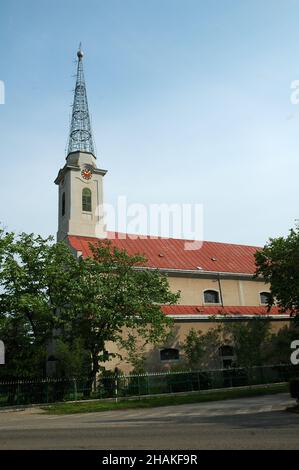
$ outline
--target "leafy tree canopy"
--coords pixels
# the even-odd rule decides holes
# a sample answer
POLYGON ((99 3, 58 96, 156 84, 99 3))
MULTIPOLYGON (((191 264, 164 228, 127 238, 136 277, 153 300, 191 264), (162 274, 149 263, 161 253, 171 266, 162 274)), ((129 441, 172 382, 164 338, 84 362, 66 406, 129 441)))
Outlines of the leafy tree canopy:
POLYGON ((138 346, 138 338, 142 339, 151 344, 156 344, 164 341, 172 322, 162 313, 160 305, 176 303, 179 295, 170 292, 167 278, 157 270, 141 268, 145 265, 146 259, 139 255, 130 256, 126 251, 117 249, 110 241, 99 241, 97 245, 91 245, 92 257, 85 259, 80 258, 78 262, 78 277, 73 284, 71 303, 73 307, 70 335, 82 336, 85 341, 85 348, 90 351, 92 358, 92 375, 95 376, 99 369, 99 359, 102 361, 107 359, 105 345, 108 341, 112 341, 131 351, 138 346))
POLYGON ((77 259, 65 243, 54 243, 52 239, 23 233, 18 235, 0 230, 0 337, 6 343, 7 363, 0 372, 10 376, 31 375, 39 375, 43 372, 48 346, 54 338, 57 344, 57 359, 61 360, 58 369, 62 376, 81 369, 80 363, 86 372, 86 357, 90 358, 90 375, 93 379, 100 368, 99 363, 109 360, 106 349, 107 342, 116 342, 131 352, 137 347, 137 337, 141 338, 147 343, 157 344, 166 337, 171 321, 162 313, 160 305, 176 303, 178 295, 170 292, 167 278, 156 270, 144 269, 145 259, 141 255, 130 256, 125 252, 116 248, 108 241, 101 241, 95 246, 91 246, 92 257, 85 259, 81 258, 77 259), (73 353, 73 365, 68 364, 73 353))
POLYGON ((258 251, 255 256, 257 268, 256 275, 264 278, 266 282, 270 284, 271 292, 271 297, 269 300, 269 308, 276 302, 282 312, 288 311, 294 315, 299 315, 299 226, 294 229, 291 229, 289 235, 286 237, 271 238, 262 250, 258 251))
POLYGON ((6 346, 6 365, 1 368, 1 374, 7 376, 39 376, 45 372, 45 363, 47 355, 47 346, 52 337, 53 331, 61 326, 61 319, 57 312, 69 309, 69 293, 74 273, 77 269, 76 260, 66 245, 62 243, 54 244, 52 238, 43 239, 42 237, 23 233, 17 236, 13 233, 6 233, 2 230, 0 234, 0 335, 6 346))

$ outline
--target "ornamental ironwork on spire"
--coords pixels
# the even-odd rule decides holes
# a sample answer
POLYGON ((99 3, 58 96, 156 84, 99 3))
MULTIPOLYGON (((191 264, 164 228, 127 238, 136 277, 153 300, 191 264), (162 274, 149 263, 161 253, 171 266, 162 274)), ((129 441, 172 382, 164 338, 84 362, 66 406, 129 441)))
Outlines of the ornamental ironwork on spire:
POLYGON ((95 157, 95 151, 90 120, 87 97, 83 68, 83 53, 80 45, 77 54, 78 61, 77 68, 77 74, 73 105, 68 147, 68 153, 79 151, 92 153, 95 157))

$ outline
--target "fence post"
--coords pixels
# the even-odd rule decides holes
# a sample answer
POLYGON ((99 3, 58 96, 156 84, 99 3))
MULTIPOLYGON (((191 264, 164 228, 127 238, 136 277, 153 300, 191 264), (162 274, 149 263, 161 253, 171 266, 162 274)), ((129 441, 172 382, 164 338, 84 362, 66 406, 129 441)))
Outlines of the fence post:
POLYGON ((207 376, 209 376, 208 385, 208 389, 212 389, 216 387, 214 387, 215 382, 214 378, 215 372, 213 371, 209 371, 211 372, 207 372, 207 376))
MULTIPOLYGON (((170 393, 172 393, 173 388, 172 385, 171 375, 170 377, 170 381, 168 378, 168 381, 170 393)), ((169 377, 170 373, 170 372, 168 371, 167 373, 169 377)))
POLYGON ((190 381, 189 379, 191 391, 194 391, 193 386, 193 374, 191 373, 188 374, 189 376, 190 381))
POLYGON ((16 395, 16 404, 19 405, 19 381, 17 382, 16 395))
POLYGON ((45 396, 45 403, 48 403, 49 398, 48 393, 48 381, 46 381, 45 384, 45 393, 46 391, 45 396))
POLYGON ((117 367, 115 367, 115 378, 114 382, 115 390, 115 401, 117 404, 118 400, 118 372, 119 372, 117 367))
POLYGON ((74 400, 77 401, 77 383, 76 378, 73 379, 74 393, 74 400))

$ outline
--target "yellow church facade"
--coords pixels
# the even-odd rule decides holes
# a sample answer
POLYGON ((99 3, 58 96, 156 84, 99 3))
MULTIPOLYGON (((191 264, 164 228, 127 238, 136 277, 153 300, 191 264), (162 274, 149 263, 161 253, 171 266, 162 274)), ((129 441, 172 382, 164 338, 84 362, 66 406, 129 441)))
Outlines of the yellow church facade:
MULTIPOLYGON (((269 319, 273 332, 289 324, 290 318, 288 314, 281 313, 275 305, 269 312, 267 306, 269 287, 261 278, 255 278, 255 262, 254 253, 260 248, 250 246, 211 242, 203 242, 200 249, 189 251, 185 251, 185 240, 157 237, 144 237, 131 239, 130 235, 118 237, 114 232, 111 242, 120 249, 124 249, 130 254, 140 253, 148 260, 143 269, 159 269, 161 273, 167 276, 170 287, 173 292, 180 292, 180 298, 177 305, 161 307, 163 312, 173 320, 173 334, 167 343, 154 348, 148 344, 146 348, 146 355, 145 366, 147 370, 154 371, 166 370, 171 367, 183 365, 185 360, 181 347, 191 329, 204 332, 224 322, 245 322, 255 319, 269 319)), ((70 246, 76 254, 85 257, 91 255, 90 244, 97 243, 97 238, 70 235, 67 240, 70 246)), ((110 344, 106 346, 110 353, 121 353, 122 359, 112 359, 107 367, 112 370, 117 367, 126 373, 132 371, 133 367, 126 359, 126 351, 120 351, 115 344, 110 344)), ((220 350, 209 366, 218 368, 227 367, 236 360, 233 353, 222 356, 220 350)))

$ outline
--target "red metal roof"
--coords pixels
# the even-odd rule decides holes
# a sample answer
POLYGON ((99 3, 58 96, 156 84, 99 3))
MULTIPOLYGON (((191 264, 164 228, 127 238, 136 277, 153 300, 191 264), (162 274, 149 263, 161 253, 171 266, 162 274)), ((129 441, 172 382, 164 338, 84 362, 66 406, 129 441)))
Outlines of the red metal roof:
MULTIPOLYGON (((145 255, 148 261, 145 266, 166 269, 198 270, 199 265, 204 271, 234 273, 254 274, 255 270, 255 266, 254 253, 259 249, 259 247, 214 242, 203 242, 201 248, 196 250, 185 250, 185 244, 186 240, 178 239, 151 237, 147 236, 139 237, 134 239, 123 234, 115 234, 115 238, 110 238, 114 246, 120 249, 124 249, 131 255, 139 253, 145 255)), ((265 315, 280 315, 279 307, 272 307, 270 312, 267 311, 267 307, 259 306, 197 306, 176 305, 172 306, 162 306, 162 310, 167 315, 180 316, 231 315, 265 315)), ((76 251, 81 252, 84 257, 91 256, 91 250, 89 244, 95 244, 99 239, 95 238, 78 236, 68 236, 69 243, 76 251)), ((285 314, 287 318, 290 315, 285 314)))
MULTIPOLYGON (((185 250, 187 240, 167 238, 144 236, 132 239, 130 235, 118 234, 117 232, 114 239, 109 237, 114 245, 121 249, 125 249, 130 255, 139 253, 144 255, 147 259, 146 267, 148 267, 183 270, 196 270, 200 272, 199 267, 204 271, 252 274, 255 272, 255 263, 254 254, 260 247, 204 241, 201 247, 194 250, 185 250)), ((84 257, 91 255, 89 243, 95 244, 99 239, 96 238, 77 236, 68 236, 69 243, 76 251, 80 251, 84 257)))
MULTIPOLYGON (((162 306, 162 310, 166 315, 181 316, 186 316, 225 315, 250 315, 250 316, 254 315, 258 316, 262 315, 265 316, 269 315, 273 316, 282 314, 276 306, 271 308, 270 312, 267 311, 267 307, 259 306, 227 306, 223 307, 219 306, 198 306, 175 305, 171 306, 162 306)), ((285 312, 286 318, 290 316, 285 312)))

